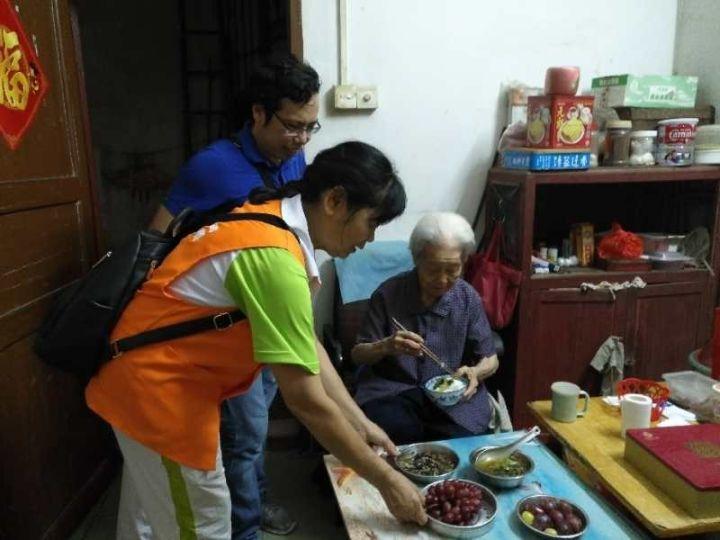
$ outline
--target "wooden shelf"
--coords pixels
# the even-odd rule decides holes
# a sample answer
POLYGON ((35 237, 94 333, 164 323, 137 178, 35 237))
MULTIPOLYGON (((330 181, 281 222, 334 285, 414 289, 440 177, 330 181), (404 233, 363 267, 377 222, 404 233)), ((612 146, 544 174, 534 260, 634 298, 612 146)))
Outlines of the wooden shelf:
POLYGON ((535 290, 566 287, 578 287, 580 283, 585 282, 597 283, 601 281, 624 282, 639 277, 649 284, 660 283, 672 283, 705 280, 711 277, 709 270, 691 268, 680 270, 655 270, 635 272, 621 271, 606 271, 594 268, 587 268, 577 272, 564 272, 552 274, 534 274, 530 276, 530 289, 535 290))
POLYGON ((675 182, 698 181, 720 179, 720 166, 692 166, 688 167, 600 167, 582 171, 569 171, 537 172, 492 168, 491 173, 495 182, 532 182, 537 185, 550 184, 602 184, 648 182, 675 182))
POLYGON ((523 273, 514 323, 502 331, 507 353, 502 359, 496 383, 511 406, 516 426, 530 426, 533 420, 524 405, 528 401, 547 398, 553 380, 573 381, 593 395, 600 391, 602 376, 589 364, 600 346, 611 336, 620 337, 624 347, 626 363, 625 375, 656 380, 664 372, 687 369, 688 354, 705 343, 710 337, 720 271, 720 166, 693 166, 689 167, 610 168, 606 167, 585 171, 533 172, 493 168, 489 175, 486 218, 489 231, 495 219, 504 221, 506 259, 523 273), (612 221, 620 222, 629 230, 686 233, 701 225, 710 232, 709 263, 712 269, 608 271, 597 268, 578 268, 574 271, 555 274, 532 274, 531 254, 538 239, 558 246, 574 223, 587 222, 606 229, 612 221), (620 282, 631 281, 637 276, 646 282, 646 287, 624 289, 612 294, 604 290, 581 292, 581 283, 620 282))

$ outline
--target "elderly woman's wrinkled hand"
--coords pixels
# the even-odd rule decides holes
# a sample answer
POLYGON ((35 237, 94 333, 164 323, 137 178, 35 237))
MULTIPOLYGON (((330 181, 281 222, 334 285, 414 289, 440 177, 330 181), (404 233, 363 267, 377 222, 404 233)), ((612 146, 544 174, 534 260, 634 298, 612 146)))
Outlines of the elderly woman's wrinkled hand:
POLYGON ((418 357, 422 355, 421 346, 424 342, 423 338, 414 332, 406 331, 396 331, 393 335, 383 339, 386 355, 408 355, 418 357))
POLYGON ((480 382, 477 369, 474 367, 466 366, 462 366, 455 372, 454 376, 459 379, 464 378, 468 380, 468 386, 461 399, 469 400, 476 392, 480 382))
POLYGON ((469 382, 468 387, 463 395, 463 399, 468 400, 475 394, 480 383, 495 373, 500 365, 496 355, 483 358, 474 366, 462 366, 453 374, 457 378, 466 378, 469 382))

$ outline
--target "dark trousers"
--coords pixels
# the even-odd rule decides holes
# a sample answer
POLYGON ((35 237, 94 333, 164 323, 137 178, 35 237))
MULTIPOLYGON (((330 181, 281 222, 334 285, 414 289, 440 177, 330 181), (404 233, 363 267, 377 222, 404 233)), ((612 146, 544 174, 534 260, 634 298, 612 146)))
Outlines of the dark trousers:
POLYGON ((385 397, 370 401, 361 406, 368 418, 380 426, 396 444, 403 444, 473 436, 472 432, 457 424, 431 401, 420 388, 415 388, 403 392, 397 395, 385 397))

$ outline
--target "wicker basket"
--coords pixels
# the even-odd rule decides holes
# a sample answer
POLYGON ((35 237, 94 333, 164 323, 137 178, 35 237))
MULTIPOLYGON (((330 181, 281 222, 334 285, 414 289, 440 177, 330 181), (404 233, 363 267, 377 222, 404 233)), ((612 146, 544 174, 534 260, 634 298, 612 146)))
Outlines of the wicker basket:
POLYGON ((662 384, 655 381, 632 378, 627 378, 618 382, 616 387, 617 395, 620 397, 625 394, 633 393, 647 395, 652 399, 653 406, 651 412, 651 421, 655 422, 659 420, 666 405, 670 394, 670 390, 662 384))

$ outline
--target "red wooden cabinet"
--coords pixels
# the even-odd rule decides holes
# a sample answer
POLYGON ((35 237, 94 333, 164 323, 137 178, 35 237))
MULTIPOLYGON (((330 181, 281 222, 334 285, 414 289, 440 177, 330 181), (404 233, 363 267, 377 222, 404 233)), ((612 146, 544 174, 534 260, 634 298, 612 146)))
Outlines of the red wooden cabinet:
POLYGON ((704 295, 709 293, 708 286, 701 280, 693 282, 666 283, 648 285, 645 289, 637 291, 628 311, 628 318, 626 346, 627 351, 626 355, 631 364, 629 372, 636 377, 659 380, 664 372, 688 369, 687 358, 688 353, 703 344, 697 331, 703 324, 704 295))
POLYGON ((513 418, 519 428, 533 422, 525 405, 528 401, 550 398, 550 384, 557 380, 573 381, 596 396, 600 393, 601 375, 589 365, 596 351, 610 335, 622 338, 626 354, 625 376, 659 379, 663 372, 688 369, 688 353, 709 339, 720 262, 718 244, 718 187, 720 183, 720 167, 660 168, 647 169, 603 168, 583 172, 537 173, 492 169, 489 175, 487 217, 489 227, 494 219, 505 219, 505 257, 524 273, 520 296, 513 324, 503 332, 508 351, 502 361, 497 383, 511 403, 513 418), (561 274, 533 275, 531 268, 531 249, 541 240, 559 244, 574 222, 592 222, 596 231, 608 229, 612 221, 619 221, 628 231, 686 233, 699 225, 709 230, 711 239, 708 268, 671 271, 607 272, 596 268, 576 269, 561 274), (647 283, 646 288, 620 290, 614 296, 606 291, 580 291, 581 283, 619 282, 630 281, 637 275, 647 283))

